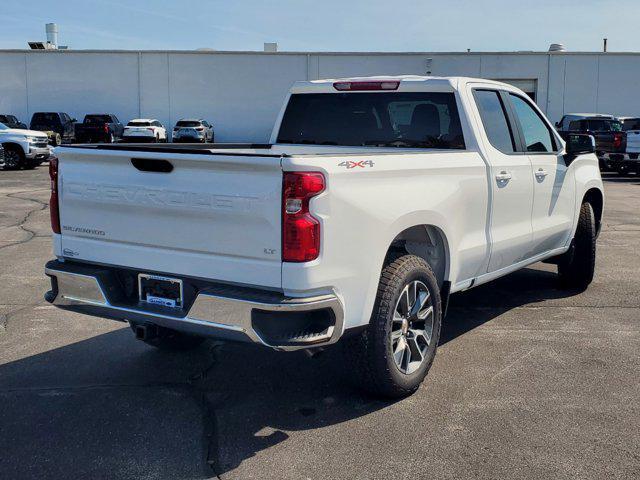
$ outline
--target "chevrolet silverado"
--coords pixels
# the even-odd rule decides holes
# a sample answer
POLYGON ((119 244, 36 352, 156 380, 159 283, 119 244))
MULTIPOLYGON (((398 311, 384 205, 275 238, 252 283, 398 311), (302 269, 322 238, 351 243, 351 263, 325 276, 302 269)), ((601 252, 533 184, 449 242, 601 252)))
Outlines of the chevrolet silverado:
POLYGON ((45 299, 61 308, 128 322, 137 338, 159 348, 182 349, 197 346, 205 337, 252 342, 279 350, 316 349, 341 341, 347 364, 360 384, 379 395, 400 397, 417 390, 434 360, 449 295, 483 284, 540 260, 557 264, 560 287, 584 290, 592 280, 604 200, 593 136, 568 134, 566 144, 536 105, 521 91, 509 85, 481 79, 404 76, 296 82, 291 89, 278 116, 269 145, 105 145, 60 147, 50 169, 52 190, 50 206, 55 259, 45 266, 52 285, 45 299))

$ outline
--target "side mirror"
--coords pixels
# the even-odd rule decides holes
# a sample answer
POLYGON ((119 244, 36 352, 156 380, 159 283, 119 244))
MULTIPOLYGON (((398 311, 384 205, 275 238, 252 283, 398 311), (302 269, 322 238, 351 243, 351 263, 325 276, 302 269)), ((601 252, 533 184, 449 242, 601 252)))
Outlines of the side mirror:
POLYGON ((560 128, 561 125, 560 122, 555 122, 555 126, 556 128, 560 128))
POLYGON ((564 158, 567 166, 574 161, 577 156, 583 154, 590 154, 596 152, 596 146, 595 139, 592 135, 580 134, 568 134, 566 140, 566 145, 564 158))

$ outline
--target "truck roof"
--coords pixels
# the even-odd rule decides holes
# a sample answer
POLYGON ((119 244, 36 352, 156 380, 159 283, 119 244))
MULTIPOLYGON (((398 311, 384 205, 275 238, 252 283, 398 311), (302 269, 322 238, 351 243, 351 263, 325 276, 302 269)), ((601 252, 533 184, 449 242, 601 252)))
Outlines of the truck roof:
POLYGON ((452 91, 460 88, 468 83, 480 82, 492 84, 513 89, 513 86, 505 83, 491 80, 470 77, 450 76, 443 77, 433 76, 403 75, 396 75, 392 76, 383 76, 353 77, 300 81, 295 82, 291 89, 291 93, 310 93, 335 92, 334 83, 363 82, 400 82, 399 89, 413 90, 411 87, 419 87, 437 90, 442 89, 452 91))

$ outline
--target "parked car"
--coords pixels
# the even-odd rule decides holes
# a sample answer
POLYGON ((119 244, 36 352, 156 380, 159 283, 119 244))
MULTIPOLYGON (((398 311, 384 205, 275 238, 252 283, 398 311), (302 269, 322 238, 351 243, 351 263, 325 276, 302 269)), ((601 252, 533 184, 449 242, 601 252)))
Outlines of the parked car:
POLYGON ((167 133, 165 128, 157 119, 133 119, 125 126, 123 134, 123 141, 130 142, 153 142, 155 143, 167 141, 167 133))
POLYGON ((626 151, 621 159, 610 160, 610 165, 612 169, 616 171, 621 175, 625 175, 632 171, 640 174, 640 117, 619 117, 618 119, 621 123, 626 136, 626 151))
POLYGON ((79 143, 90 143, 94 142, 113 143, 121 139, 124 131, 124 127, 115 114, 89 114, 84 117, 84 122, 75 124, 75 140, 79 143))
POLYGON ((51 150, 48 144, 48 138, 46 134, 38 131, 19 129, 12 129, 1 123, 0 124, 0 142, 4 148, 4 154, 3 169, 8 170, 22 168, 31 169, 36 167, 49 158, 51 150))
POLYGON ((17 129, 28 129, 25 123, 20 122, 16 116, 12 115, 4 114, 0 114, 0 123, 2 123, 6 126, 10 128, 17 129))
POLYGON ((138 339, 164 349, 193 347, 207 337, 253 342, 279 350, 319 349, 340 340, 349 359, 345 363, 364 386, 381 396, 400 397, 416 391, 434 361, 449 294, 472 288, 541 260, 557 264, 561 286, 583 290, 594 276, 596 240, 602 221, 603 189, 592 135, 569 134, 566 145, 536 105, 520 90, 507 84, 480 79, 415 77, 301 81, 292 87, 269 144, 194 149, 191 145, 154 146, 72 146, 59 148, 51 170, 53 242, 55 257, 44 269, 53 283, 45 299, 63 308, 129 322, 138 339), (58 188, 58 171, 64 172, 64 191, 58 188))
POLYGON ((177 122, 173 129, 172 140, 174 142, 185 142, 194 143, 198 142, 205 143, 214 143, 214 131, 213 126, 209 124, 206 120, 200 119, 182 119, 177 122))
POLYGON ((61 112, 37 112, 33 114, 30 125, 30 129, 33 130, 44 132, 48 135, 50 143, 55 146, 60 145, 64 142, 69 143, 74 142, 74 124, 77 120, 71 117, 67 113, 61 112))
POLYGON ((562 127, 566 126, 566 130, 559 130, 560 135, 566 139, 569 134, 588 134, 594 136, 596 143, 596 152, 599 159, 601 170, 611 170, 614 163, 623 160, 626 149, 626 134, 623 130, 621 122, 617 119, 609 115, 593 114, 573 114, 569 115, 565 115, 558 125, 562 127), (567 124, 568 117, 570 120, 567 124))

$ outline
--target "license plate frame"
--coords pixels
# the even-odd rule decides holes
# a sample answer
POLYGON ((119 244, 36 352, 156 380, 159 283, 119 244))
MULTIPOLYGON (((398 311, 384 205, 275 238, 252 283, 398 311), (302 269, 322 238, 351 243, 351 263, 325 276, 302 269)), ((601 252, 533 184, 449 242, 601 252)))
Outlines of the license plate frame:
POLYGON ((141 303, 175 309, 182 309, 184 305, 184 294, 183 283, 181 279, 157 275, 140 273, 138 275, 138 289, 139 299, 141 303))

